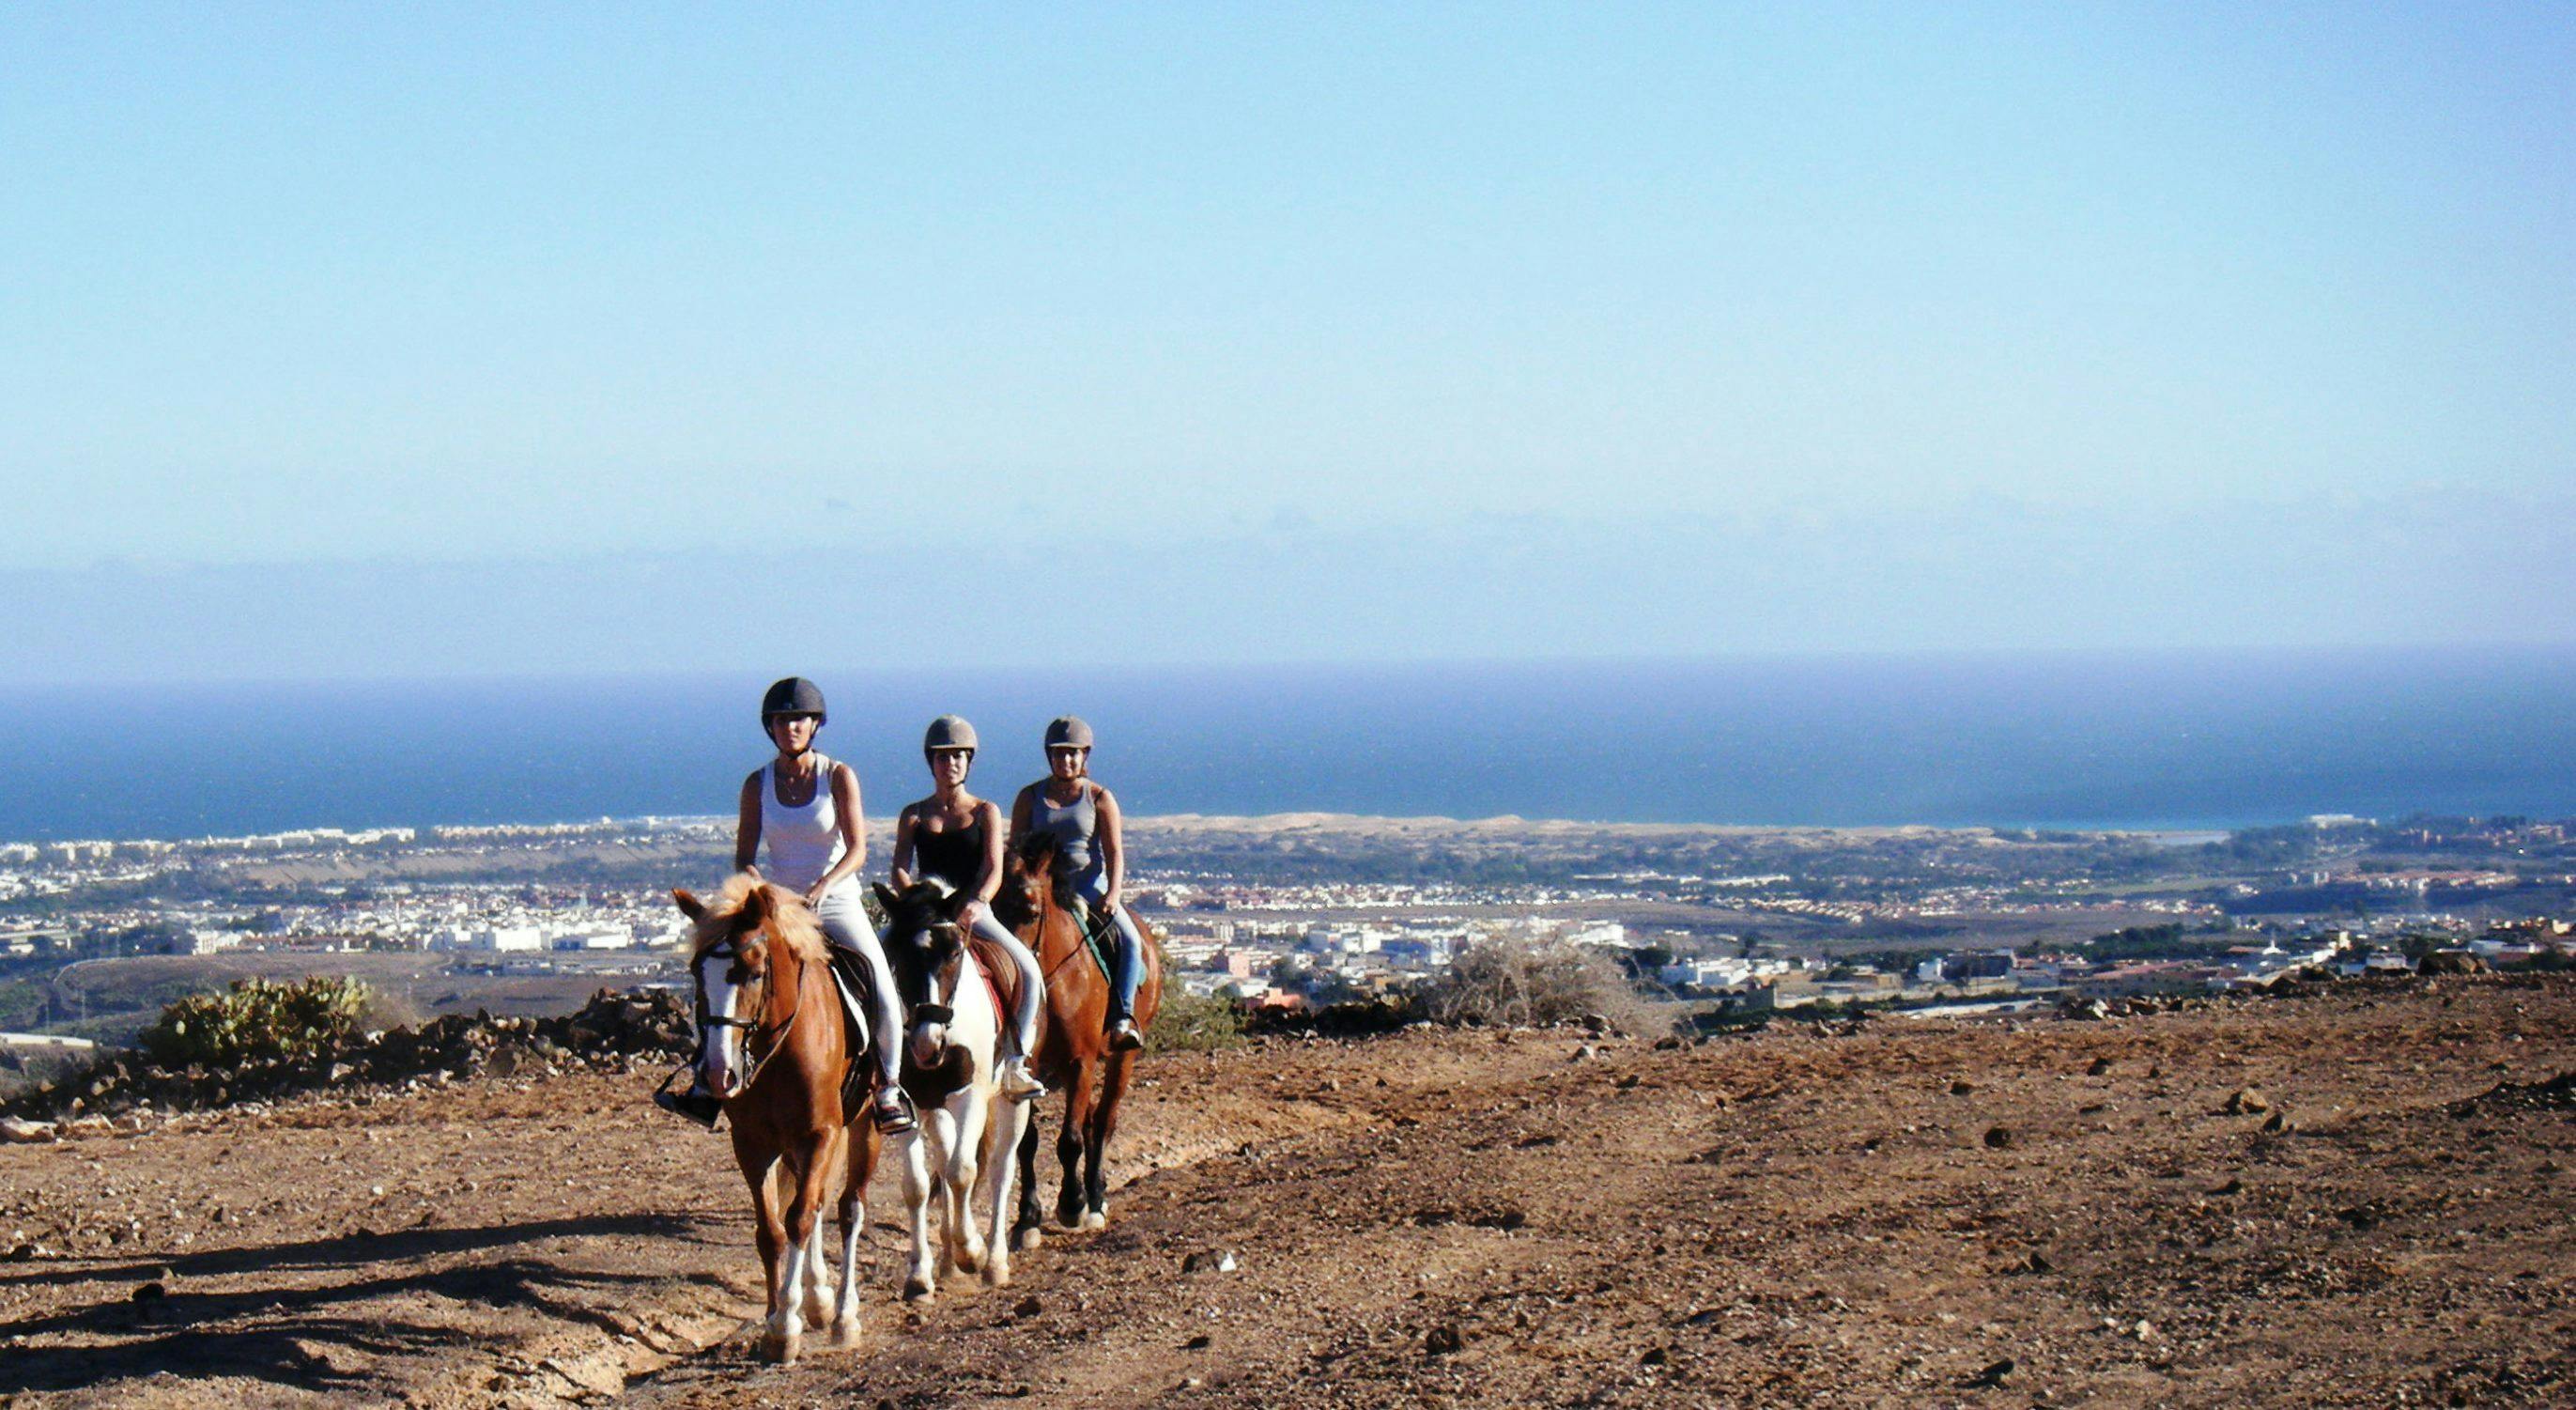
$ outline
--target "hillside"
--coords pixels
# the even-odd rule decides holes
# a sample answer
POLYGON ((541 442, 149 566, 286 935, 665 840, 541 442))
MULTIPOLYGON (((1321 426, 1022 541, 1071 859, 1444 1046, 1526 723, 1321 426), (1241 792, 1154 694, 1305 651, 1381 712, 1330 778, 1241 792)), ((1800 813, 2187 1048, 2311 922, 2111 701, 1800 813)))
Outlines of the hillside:
POLYGON ((1131 1112, 1111 1226, 1022 1257, 1013 1289, 957 1292, 919 1314, 898 1307, 895 1208, 872 1201, 867 1346, 781 1371, 749 1359, 755 1255, 727 1148, 644 1105, 654 1074, 543 1076, 177 1121, 148 1131, 0 1148, 0 1391, 43 1405, 309 1403, 730 1405, 748 1403, 1336 1404, 1995 1403, 2566 1403, 2576 1374, 2576 1204, 2567 1193, 2576 1132, 2576 1070, 2576 982, 2487 978, 2359 987, 2091 1023, 1883 1021, 1849 1034, 1785 1028, 1678 1048, 1554 1033, 1413 1033, 1362 1043, 1280 1041, 1218 1056, 1155 1055, 1131 1112), (1231 1250, 1236 1270, 1183 1273, 1187 1254, 1231 1250))

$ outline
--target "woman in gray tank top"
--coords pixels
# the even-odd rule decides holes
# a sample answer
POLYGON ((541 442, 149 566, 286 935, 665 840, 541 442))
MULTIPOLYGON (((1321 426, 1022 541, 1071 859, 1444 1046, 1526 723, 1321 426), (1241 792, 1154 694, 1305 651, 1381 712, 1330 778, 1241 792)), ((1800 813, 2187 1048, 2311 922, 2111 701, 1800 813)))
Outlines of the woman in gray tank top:
POLYGON ((1050 777, 1023 788, 1015 801, 1011 835, 1014 848, 1025 837, 1044 832, 1058 840, 1057 873, 1080 895, 1113 921, 1117 938, 1113 1001, 1107 1021, 1113 1048, 1127 1050, 1143 1046, 1133 1018, 1135 998, 1144 974, 1144 940, 1123 904, 1124 865, 1122 819, 1113 794, 1088 776, 1087 762, 1093 739, 1089 726, 1077 717, 1065 716, 1050 723, 1045 737, 1050 777))

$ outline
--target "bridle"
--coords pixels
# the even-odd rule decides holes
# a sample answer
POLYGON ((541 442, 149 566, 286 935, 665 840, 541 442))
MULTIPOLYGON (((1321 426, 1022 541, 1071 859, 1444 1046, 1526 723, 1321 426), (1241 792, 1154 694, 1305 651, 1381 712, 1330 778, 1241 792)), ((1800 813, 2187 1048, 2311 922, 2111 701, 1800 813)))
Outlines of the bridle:
MULTIPOLYGON (((788 1017, 776 1027, 765 1054, 756 1049, 755 1040, 763 1028, 759 1020, 712 1014, 707 1005, 703 966, 707 959, 739 960, 743 948, 738 936, 730 936, 701 952, 692 968, 695 1011, 702 1035, 707 1028, 726 1028, 743 1030, 745 1050, 753 1056, 753 1065, 740 1086, 747 1093, 768 1063, 787 1046, 784 1041, 800 1013, 803 984, 798 984, 788 1017)), ((760 1002, 748 1006, 753 1014, 765 1013, 777 966, 773 961, 756 978, 760 1002)))

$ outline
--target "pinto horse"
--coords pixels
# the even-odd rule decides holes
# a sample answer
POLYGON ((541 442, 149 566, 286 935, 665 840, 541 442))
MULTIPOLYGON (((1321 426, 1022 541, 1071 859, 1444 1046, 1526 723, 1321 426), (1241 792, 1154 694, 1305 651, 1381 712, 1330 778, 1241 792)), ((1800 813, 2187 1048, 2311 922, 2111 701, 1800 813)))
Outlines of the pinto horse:
POLYGON ((955 892, 943 879, 925 878, 899 893, 880 883, 872 888, 887 917, 886 952, 907 1019, 903 1083, 922 1115, 922 1123, 899 1147, 911 1222, 913 1259, 903 1291, 906 1301, 925 1301, 956 1272, 981 1273, 988 1286, 1000 1287, 1010 1280, 1007 1215, 1021 1131, 1029 1117, 1024 1103, 995 1100, 1003 1026, 1017 996, 1018 969, 977 941, 971 943, 949 916, 955 892), (935 1194, 943 1229, 934 1258, 929 1220, 935 1194), (990 1226, 978 1227, 978 1210, 990 1226))
POLYGON ((758 1247, 767 1272, 768 1312, 761 1351, 781 1363, 798 1359, 805 1325, 830 1323, 833 1344, 852 1345, 858 1335, 857 1242, 865 1221, 864 1189, 878 1159, 880 1137, 868 1121, 850 1122, 841 1091, 851 1057, 824 937, 811 910, 796 896, 747 872, 732 877, 711 903, 678 889, 672 897, 693 924, 691 955, 705 1080, 730 1121, 734 1154, 756 1205, 758 1247), (842 1278, 834 1299, 820 1213, 838 1178, 838 1215, 844 1238, 842 1278))
MULTIPOLYGON (((1110 1050, 1105 1028, 1113 994, 1111 979, 1093 959, 1083 934, 1081 913, 1058 894, 1053 875, 1059 844, 1054 836, 1040 832, 1025 839, 1006 862, 1003 884, 994 901, 995 915, 1033 951, 1046 981, 1046 1012, 1032 1066, 1045 1084, 1066 1093, 1066 1109, 1056 1148, 1063 1171, 1056 1217, 1067 1228, 1098 1229, 1106 1224, 1105 1155, 1138 1053, 1110 1050)), ((1037 1197, 1036 1124, 1032 1119, 1022 1137, 1018 1157, 1028 1176, 1018 1195, 1018 1216, 1013 1228, 1017 1247, 1026 1250, 1043 1245, 1042 1220, 1037 1197)), ((1158 938, 1139 921, 1144 943, 1144 972, 1132 1015, 1141 1030, 1159 1009, 1161 982, 1158 938)))

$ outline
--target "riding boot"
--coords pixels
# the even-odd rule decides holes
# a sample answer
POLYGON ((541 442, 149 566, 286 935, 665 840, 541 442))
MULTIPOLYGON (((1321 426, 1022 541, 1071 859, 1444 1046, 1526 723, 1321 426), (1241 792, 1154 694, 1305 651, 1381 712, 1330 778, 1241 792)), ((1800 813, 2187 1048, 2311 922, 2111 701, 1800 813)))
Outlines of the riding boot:
POLYGON ((1002 1063, 998 1077, 1000 1088, 1004 1096, 1014 1101, 1033 1101, 1045 1095, 1048 1088, 1030 1071, 1026 1057, 1015 1055, 1008 1058, 1002 1063))
POLYGON ((880 1088, 873 1105, 873 1118, 879 1131, 890 1136, 912 1132, 918 1125, 916 1109, 909 1095, 899 1086, 880 1088))
POLYGON ((705 1089, 702 1071, 692 1064, 694 1080, 686 1091, 677 1093, 670 1091, 668 1083, 654 1093, 653 1100, 661 1108, 712 1131, 716 1128, 722 1106, 717 1098, 705 1089))

